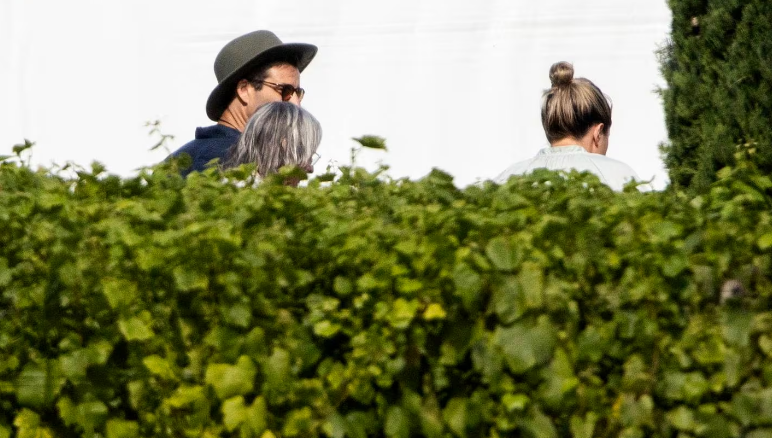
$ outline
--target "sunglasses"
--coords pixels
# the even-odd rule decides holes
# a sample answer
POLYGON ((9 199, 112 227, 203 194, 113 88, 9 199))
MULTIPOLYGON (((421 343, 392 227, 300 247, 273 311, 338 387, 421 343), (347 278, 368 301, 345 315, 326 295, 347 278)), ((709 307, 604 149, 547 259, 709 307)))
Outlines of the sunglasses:
POLYGON ((293 94, 297 94, 299 100, 303 99, 305 93, 304 89, 299 87, 297 88, 291 85, 287 84, 280 84, 262 80, 255 83, 261 83, 266 85, 278 92, 280 94, 283 101, 289 101, 292 97, 293 94))

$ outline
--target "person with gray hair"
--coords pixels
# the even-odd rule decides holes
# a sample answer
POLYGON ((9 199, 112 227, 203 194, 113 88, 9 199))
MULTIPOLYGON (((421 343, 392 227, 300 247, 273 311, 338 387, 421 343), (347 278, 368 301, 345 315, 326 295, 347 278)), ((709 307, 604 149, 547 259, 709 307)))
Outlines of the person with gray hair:
POLYGON ((190 166, 179 170, 184 177, 193 171, 203 171, 212 160, 217 159, 221 165, 226 152, 244 130, 246 123, 259 107, 268 102, 281 101, 290 102, 300 106, 306 91, 300 87, 300 75, 316 55, 318 47, 304 43, 283 43, 272 31, 258 30, 238 37, 227 43, 215 58, 214 71, 218 84, 210 94, 206 104, 206 115, 217 124, 211 126, 197 128, 194 139, 172 153, 171 157, 189 156, 191 160, 190 166))
POLYGON ((260 178, 277 172, 279 168, 289 165, 296 165, 309 173, 313 172, 312 159, 320 143, 322 134, 321 126, 315 117, 301 107, 289 102, 280 101, 268 103, 258 108, 247 123, 245 128, 238 140, 227 152, 222 167, 226 169, 249 163, 257 164, 257 172, 260 178))

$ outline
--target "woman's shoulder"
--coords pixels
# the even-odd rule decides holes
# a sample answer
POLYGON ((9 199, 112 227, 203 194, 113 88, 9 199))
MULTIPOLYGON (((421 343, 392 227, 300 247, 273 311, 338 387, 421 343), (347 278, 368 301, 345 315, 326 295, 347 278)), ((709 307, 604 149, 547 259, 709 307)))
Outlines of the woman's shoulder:
POLYGON ((637 178, 636 172, 627 164, 619 160, 604 155, 596 154, 588 154, 588 158, 589 158, 596 162, 596 164, 601 165, 607 168, 616 170, 616 171, 624 173, 633 175, 637 178))
POLYGON ((609 157, 595 154, 591 154, 595 163, 601 170, 608 184, 616 190, 621 190, 623 186, 632 180, 639 182, 638 189, 644 192, 652 191, 653 187, 648 183, 642 180, 634 169, 627 164, 619 160, 609 157))
POLYGON ((536 158, 537 157, 534 157, 521 161, 516 162, 508 167, 496 177, 493 180, 494 182, 499 183, 504 183, 512 176, 519 175, 523 175, 533 170, 533 164, 536 158))

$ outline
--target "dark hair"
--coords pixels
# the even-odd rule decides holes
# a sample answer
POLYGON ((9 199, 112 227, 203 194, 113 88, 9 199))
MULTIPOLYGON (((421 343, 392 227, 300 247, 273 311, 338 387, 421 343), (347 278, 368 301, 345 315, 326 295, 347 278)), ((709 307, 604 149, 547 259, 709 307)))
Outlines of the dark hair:
POLYGON ((320 124, 309 112, 290 102, 279 101, 262 105, 249 120, 237 143, 229 148, 222 166, 224 168, 236 167, 242 164, 251 163, 257 164, 257 173, 262 177, 275 172, 283 166, 308 164, 319 145, 322 133, 320 124))
POLYGON ((262 81, 264 81, 268 76, 268 70, 278 65, 294 65, 288 61, 275 61, 270 63, 258 66, 258 67, 245 75, 243 79, 247 80, 249 82, 254 86, 257 91, 261 90, 263 85, 262 81))
POLYGON ((548 140, 551 144, 568 137, 579 139, 585 136, 591 127, 600 123, 604 124, 603 133, 608 134, 611 123, 611 117, 612 109, 610 101, 595 84, 584 78, 574 78, 574 68, 569 62, 559 62, 551 66, 549 76, 553 87, 544 93, 542 103, 541 115, 543 127, 548 140))

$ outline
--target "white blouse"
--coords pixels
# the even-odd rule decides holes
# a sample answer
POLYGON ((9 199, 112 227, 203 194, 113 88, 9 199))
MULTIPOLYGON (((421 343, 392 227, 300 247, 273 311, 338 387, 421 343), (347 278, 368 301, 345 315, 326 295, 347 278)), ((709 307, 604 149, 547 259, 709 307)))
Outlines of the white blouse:
MULTIPOLYGON (((493 180, 498 183, 504 183, 513 175, 525 175, 539 168, 545 168, 551 170, 568 170, 587 171, 598 176, 601 182, 607 185, 616 191, 621 191, 626 183, 632 180, 640 180, 635 171, 628 165, 619 161, 600 154, 589 153, 583 147, 576 145, 543 148, 534 158, 513 164, 493 180)), ((647 183, 638 187, 643 191, 651 190, 647 183)))

